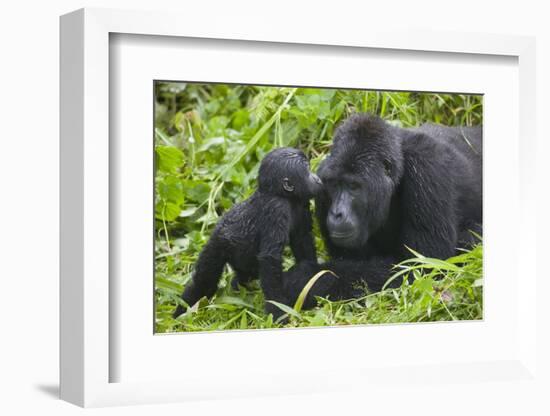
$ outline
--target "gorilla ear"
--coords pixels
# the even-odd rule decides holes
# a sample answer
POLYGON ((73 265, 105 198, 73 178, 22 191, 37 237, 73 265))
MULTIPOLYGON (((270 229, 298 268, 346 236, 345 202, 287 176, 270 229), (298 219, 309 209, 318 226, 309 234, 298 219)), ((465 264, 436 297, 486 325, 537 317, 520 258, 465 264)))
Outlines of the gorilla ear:
POLYGON ((288 192, 293 192, 295 188, 290 181, 289 178, 285 177, 284 179, 283 177, 283 189, 288 192))
POLYGON ((384 159, 383 163, 385 171, 388 176, 391 176, 392 172, 392 164, 389 160, 385 159, 384 159))

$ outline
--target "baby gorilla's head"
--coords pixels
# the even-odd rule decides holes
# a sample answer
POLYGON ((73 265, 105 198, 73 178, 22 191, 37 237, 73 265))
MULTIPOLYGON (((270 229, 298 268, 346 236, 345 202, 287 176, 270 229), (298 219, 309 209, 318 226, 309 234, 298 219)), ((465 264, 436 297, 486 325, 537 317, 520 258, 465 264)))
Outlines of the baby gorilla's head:
POLYGON ((318 176, 309 171, 309 163, 303 152, 297 149, 285 147, 276 149, 268 153, 264 158, 261 163, 259 171, 259 188, 261 192, 273 194, 289 198, 308 200, 320 192, 322 188, 322 183, 318 176))

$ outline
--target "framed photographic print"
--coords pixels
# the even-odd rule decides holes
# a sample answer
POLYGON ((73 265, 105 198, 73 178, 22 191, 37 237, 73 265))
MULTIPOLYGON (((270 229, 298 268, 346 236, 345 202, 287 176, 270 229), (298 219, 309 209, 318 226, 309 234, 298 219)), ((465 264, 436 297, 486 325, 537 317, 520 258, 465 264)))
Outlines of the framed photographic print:
POLYGON ((241 37, 222 25, 208 30, 193 22, 182 26, 178 15, 87 9, 61 17, 61 397, 82 407, 280 394, 323 393, 354 390, 384 395, 387 390, 411 391, 438 382, 442 400, 452 394, 449 383, 496 386, 486 393, 497 398, 503 382, 511 389, 527 384, 536 385, 536 304, 534 292, 538 271, 528 259, 535 244, 536 219, 527 214, 535 203, 531 175, 535 158, 530 143, 536 140, 528 104, 534 95, 534 40, 525 37, 414 32, 402 33, 350 29, 328 39, 320 32, 279 31, 270 25, 241 37), (522 226, 509 229, 510 218, 522 226), (511 255, 510 241, 518 242, 511 255))

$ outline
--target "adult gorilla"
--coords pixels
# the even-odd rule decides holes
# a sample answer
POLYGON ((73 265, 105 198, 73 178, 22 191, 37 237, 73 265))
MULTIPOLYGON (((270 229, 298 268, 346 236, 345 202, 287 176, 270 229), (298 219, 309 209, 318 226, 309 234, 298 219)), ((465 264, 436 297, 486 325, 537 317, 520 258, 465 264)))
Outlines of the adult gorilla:
MULTIPOLYGON (((453 256, 458 248, 471 245, 475 238, 469 230, 482 233, 482 135, 480 127, 454 128, 435 125, 424 125, 418 128, 405 129, 392 126, 376 116, 367 114, 355 114, 347 119, 336 131, 330 155, 320 165, 318 173, 325 186, 325 191, 316 201, 319 224, 332 261, 320 265, 310 262, 299 263, 286 273, 283 280, 289 303, 292 304, 307 281, 319 270, 328 269, 334 271, 340 278, 335 278, 327 274, 316 282, 306 302, 306 307, 314 306, 313 296, 328 296, 332 299, 342 299, 362 296, 366 285, 372 291, 380 290, 392 273, 392 266, 411 256, 407 246, 426 256, 444 259, 453 256)), ((400 285, 396 278, 391 284, 400 285)))

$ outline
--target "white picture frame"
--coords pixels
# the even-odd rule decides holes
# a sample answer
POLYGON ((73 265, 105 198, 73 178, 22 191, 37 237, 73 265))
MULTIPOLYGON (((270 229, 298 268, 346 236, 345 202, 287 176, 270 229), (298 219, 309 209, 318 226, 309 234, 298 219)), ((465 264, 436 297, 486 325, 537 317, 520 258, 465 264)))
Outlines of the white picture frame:
MULTIPOLYGON (((430 384, 439 373, 441 383, 449 383, 451 379, 464 383, 507 383, 513 388, 527 384, 536 390, 542 386, 536 360, 536 281, 539 277, 532 254, 536 243, 536 217, 528 213, 535 212, 536 200, 532 173, 535 168, 535 112, 533 108, 535 92, 535 43, 533 38, 502 35, 403 31, 356 28, 329 34, 320 29, 303 33, 296 29, 281 31, 278 27, 266 24, 243 35, 233 33, 231 26, 222 24, 207 28, 197 20, 184 20, 178 14, 96 9, 83 9, 61 17, 61 361, 61 398, 84 407, 276 394, 323 393, 352 389, 366 390, 375 396, 389 389, 417 389, 430 384), (515 262, 522 265, 522 283, 514 294, 515 328, 510 339, 516 343, 492 360, 485 358, 459 363, 439 357, 435 362, 402 363, 361 366, 324 369, 298 377, 289 377, 284 368, 279 372, 265 371, 266 380, 246 380, 246 369, 237 382, 231 383, 222 377, 214 382, 196 372, 190 379, 172 380, 155 378, 145 381, 113 381, 112 368, 121 357, 112 348, 111 315, 116 308, 112 284, 109 279, 113 265, 110 249, 110 229, 113 225, 110 173, 116 171, 115 161, 110 157, 110 35, 117 34, 277 43, 282 50, 291 45, 330 45, 334 48, 419 51, 447 54, 466 54, 474 60, 476 55, 506 56, 517 59, 519 92, 517 121, 520 152, 517 161, 517 212, 519 245, 515 262), (337 381, 329 385, 323 382, 322 373, 337 381)), ((321 333, 313 331, 287 331, 287 338, 301 343, 319 339, 321 333)), ((342 340, 352 336, 347 329, 339 329, 342 340)), ((390 331, 404 333, 412 331, 402 326, 390 331)), ((498 399, 498 387, 487 392, 498 399)), ((230 340, 243 343, 241 333, 230 340)), ((202 334, 211 340, 221 334, 202 334)), ((262 373, 261 363, 250 364, 262 373)), ((259 375, 250 368, 250 375, 259 375)))

